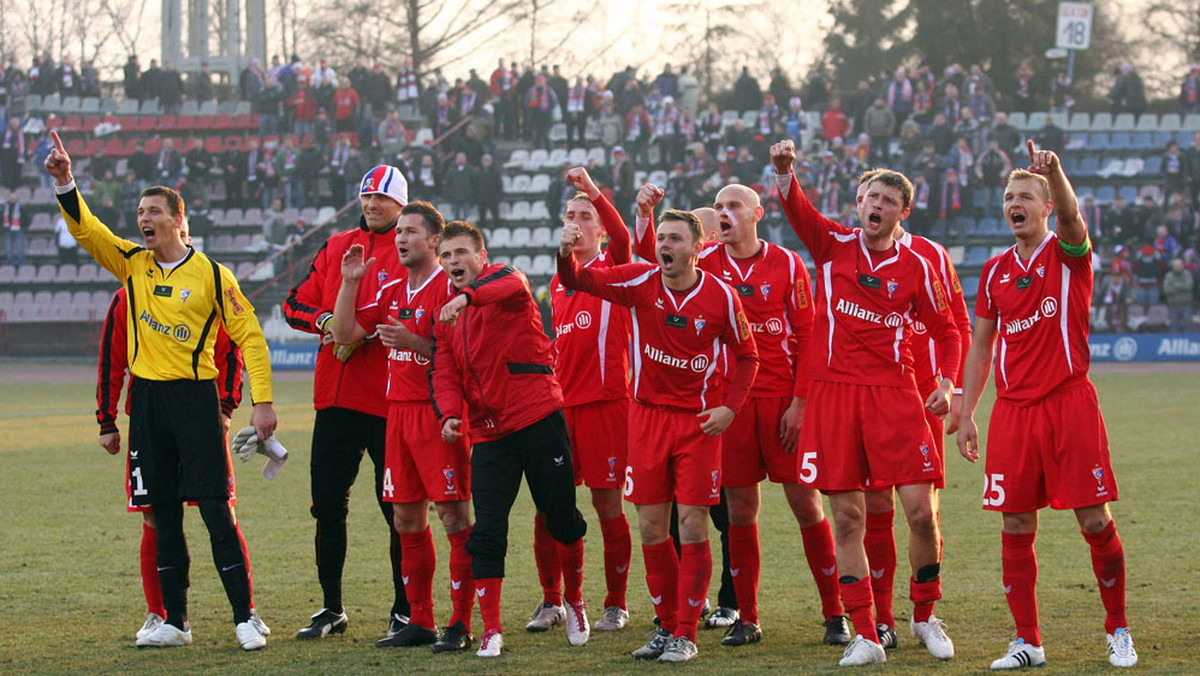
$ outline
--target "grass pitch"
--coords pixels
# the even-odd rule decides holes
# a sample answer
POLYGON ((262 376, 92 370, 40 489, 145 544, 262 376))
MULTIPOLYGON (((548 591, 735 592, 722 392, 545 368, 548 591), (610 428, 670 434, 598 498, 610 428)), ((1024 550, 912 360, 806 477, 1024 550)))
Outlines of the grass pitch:
MULTIPOLYGON (((137 566, 141 519, 123 509, 123 458, 108 456, 96 443, 93 384, 82 367, 73 382, 6 383, 0 390, 0 457, 6 490, 0 493, 0 673, 494 673, 517 674, 557 671, 577 674, 662 672, 672 667, 634 663, 627 652, 640 645, 653 613, 645 592, 636 527, 629 596, 632 624, 622 633, 595 633, 586 648, 569 648, 560 630, 535 636, 522 631, 527 614, 540 599, 532 557, 532 504, 524 492, 515 506, 504 602, 506 653, 486 663, 470 654, 432 656, 426 648, 379 650, 372 643, 384 633, 391 595, 385 526, 373 500, 367 459, 351 500, 350 545, 344 580, 350 627, 345 634, 314 642, 296 642, 294 634, 322 604, 313 559, 307 459, 311 430, 310 381, 287 375, 276 382, 281 439, 293 456, 274 483, 259 476, 262 459, 237 463, 240 519, 250 547, 256 605, 273 631, 266 649, 246 655, 237 646, 227 604, 211 562, 207 536, 194 509, 186 519, 193 559, 190 615, 196 644, 184 649, 137 651, 132 637, 145 615, 137 566)), ((1130 618, 1144 673, 1200 672, 1200 613, 1196 599, 1200 521, 1195 505, 1200 375, 1179 373, 1094 373, 1108 425, 1122 500, 1113 506, 1127 555, 1130 618)), ((945 540, 944 599, 937 608, 958 648, 955 660, 939 664, 900 626, 901 645, 874 674, 979 673, 1004 651, 1013 631, 1000 584, 999 516, 979 509, 983 466, 971 466, 951 451, 941 513, 945 540)), ((704 674, 834 672, 841 650, 821 645, 819 605, 796 528, 777 486, 765 486, 760 530, 764 544, 760 600, 764 642, 738 649, 720 647, 718 632, 701 632, 697 661, 674 669, 704 674)), ((1086 547, 1070 514, 1044 512, 1038 541, 1041 617, 1049 673, 1091 674, 1107 669, 1101 604, 1086 547)), ((578 501, 590 524, 585 594, 594 615, 600 613, 604 586, 599 530, 585 490, 578 501)), ((443 622, 449 611, 445 538, 433 525, 440 560, 435 583, 436 615, 443 622)), ((898 625, 908 622, 904 563, 896 580, 898 625)), ((896 526, 902 561, 906 532, 901 520, 896 526)), ((234 430, 247 424, 248 409, 235 415, 234 430)))

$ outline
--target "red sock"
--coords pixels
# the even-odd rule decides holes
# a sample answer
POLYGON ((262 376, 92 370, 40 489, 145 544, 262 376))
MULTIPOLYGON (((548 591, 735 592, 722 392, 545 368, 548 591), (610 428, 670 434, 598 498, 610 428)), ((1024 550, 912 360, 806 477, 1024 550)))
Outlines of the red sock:
POLYGON ((401 569, 407 598, 411 608, 410 620, 413 624, 430 629, 435 629, 432 588, 436 562, 436 554, 430 528, 428 527, 419 533, 403 533, 399 535, 402 549, 402 558, 401 569))
POLYGON ((603 541, 605 570, 607 593, 604 603, 605 607, 614 607, 627 608, 626 596, 632 547, 630 526, 625 514, 623 512, 620 516, 600 523, 603 541))
POLYGON ((842 600, 839 595, 840 591, 833 534, 830 523, 827 518, 814 525, 801 529, 801 534, 807 560, 822 601, 822 613, 826 619, 844 614, 842 600))
POLYGON ((699 618, 706 599, 712 573, 712 558, 709 542, 706 540, 698 543, 682 544, 678 585, 678 606, 676 628, 673 634, 678 637, 685 637, 695 643, 699 618))
POLYGON ((728 534, 730 558, 730 569, 741 619, 754 624, 758 624, 758 608, 757 603, 760 568, 760 546, 756 524, 742 526, 730 524, 728 534))
POLYGON ((503 578, 476 578, 474 581, 475 591, 484 625, 485 632, 492 631, 502 632, 500 609, 500 601, 503 578))
POLYGON ((563 597, 566 602, 575 603, 582 601, 582 586, 584 567, 584 540, 581 536, 575 543, 567 544, 555 542, 564 584, 563 597))
POLYGON ((253 598, 253 588, 250 561, 248 550, 244 536, 240 527, 240 522, 235 522, 235 527, 242 549, 245 561, 249 594, 250 598, 250 606, 251 610, 255 609, 253 598))
POLYGON ((676 628, 676 614, 678 602, 678 581, 680 570, 680 563, 675 550, 673 541, 669 539, 656 545, 642 547, 646 572, 646 583, 656 614, 660 620, 662 629, 674 635, 676 628))
POLYGON ((856 633, 866 639, 878 643, 879 639, 872 610, 872 592, 869 579, 860 579, 852 583, 839 583, 841 596, 845 611, 853 625, 856 633))
POLYGON ((166 612, 163 603, 161 588, 157 568, 157 531, 143 522, 143 533, 139 554, 141 579, 148 613, 154 613, 165 618, 166 612))
POLYGON ((894 628, 895 622, 893 609, 894 583, 897 555, 894 533, 895 511, 889 511, 885 513, 867 513, 864 543, 869 563, 872 590, 876 615, 876 622, 894 628))
POLYGON ((1036 591, 1038 567, 1034 545, 1036 533, 1017 534, 1002 532, 1002 580, 1007 601, 1016 626, 1017 637, 1034 646, 1041 646, 1036 591))
POLYGON ((933 613, 934 605, 942 596, 941 589, 940 576, 932 581, 921 583, 910 578, 910 600, 915 604, 912 618, 914 622, 928 622, 933 613))
POLYGON ((1100 595, 1106 612, 1105 627, 1107 633, 1112 634, 1117 628, 1128 627, 1125 611, 1125 596, 1126 576, 1123 546, 1113 520, 1104 529, 1094 534, 1082 533, 1090 548, 1094 572, 1098 582, 1100 595))
POLYGON ((447 536, 451 546, 449 563, 451 588, 450 595, 453 609, 449 625, 461 622, 469 634, 470 632, 472 611, 474 603, 472 568, 472 559, 465 547, 471 531, 471 527, 461 531, 447 536))
POLYGON ((535 561, 543 591, 543 603, 554 605, 562 605, 562 571, 556 542, 550 534, 544 515, 538 512, 535 517, 534 544, 535 561))

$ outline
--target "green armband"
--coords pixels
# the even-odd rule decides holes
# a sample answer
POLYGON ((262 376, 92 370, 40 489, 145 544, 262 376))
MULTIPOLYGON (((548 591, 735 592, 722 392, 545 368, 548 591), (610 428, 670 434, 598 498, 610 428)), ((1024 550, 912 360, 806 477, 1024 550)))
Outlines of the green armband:
POLYGON ((1059 239, 1058 243, 1063 252, 1069 256, 1077 258, 1087 256, 1091 249, 1090 236, 1086 236, 1084 242, 1078 245, 1070 245, 1059 239))

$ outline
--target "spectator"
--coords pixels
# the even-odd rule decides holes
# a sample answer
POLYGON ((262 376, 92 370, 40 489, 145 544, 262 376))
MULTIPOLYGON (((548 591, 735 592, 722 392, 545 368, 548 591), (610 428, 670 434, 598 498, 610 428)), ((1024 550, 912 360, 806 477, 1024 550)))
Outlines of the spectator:
POLYGON ((971 108, 965 106, 960 109, 960 117, 958 122, 954 126, 954 133, 956 137, 965 137, 967 140, 973 152, 978 152, 983 146, 981 139, 982 134, 980 125, 974 118, 971 108))
POLYGON ((698 106, 699 83, 697 79, 689 73, 688 68, 685 66, 680 69, 677 87, 678 91, 677 101, 679 106, 691 119, 695 119, 699 113, 698 106))
MULTIPOLYGON (((1123 269, 1111 273, 1105 277, 1100 291, 1101 305, 1101 314, 1109 330, 1118 333, 1124 333, 1127 327, 1128 306, 1132 299, 1132 283, 1129 273, 1123 269)), ((1124 247, 1118 245, 1117 250, 1124 252, 1124 247)))
POLYGON ((264 138, 268 136, 278 134, 281 129, 280 120, 283 104, 285 99, 282 86, 278 83, 277 76, 269 73, 264 76, 262 88, 258 92, 251 109, 259 115, 259 137, 264 138))
POLYGON ((648 142, 653 132, 653 123, 649 114, 641 103, 636 103, 626 115, 623 142, 631 148, 631 159, 639 165, 644 167, 649 165, 648 154, 648 142))
POLYGON ((663 101, 663 106, 655 120, 654 135, 658 143, 660 154, 660 165, 669 167, 682 160, 684 137, 681 132, 681 125, 680 112, 676 106, 672 96, 666 96, 663 101))
POLYGON ((1109 234, 1107 230, 1108 224, 1104 221, 1104 217, 1101 209, 1096 203, 1092 195, 1087 195, 1083 200, 1080 210, 1080 214, 1088 226, 1090 238, 1095 242, 1103 241, 1109 234))
MULTIPOLYGON (((125 229, 119 210, 116 208, 114 198, 107 194, 101 196, 97 205, 93 210, 93 214, 105 224, 110 224, 115 233, 119 231, 132 233, 133 228, 125 229)), ((192 214, 191 202, 189 201, 188 214, 192 214)))
POLYGON ((566 92, 565 116, 567 142, 568 150, 577 147, 586 147, 586 125, 588 116, 592 113, 593 102, 592 97, 581 76, 577 76, 574 83, 566 92))
POLYGON ((141 75, 140 63, 136 54, 131 54, 128 59, 123 68, 123 88, 126 99, 133 100, 140 100, 142 96, 142 89, 140 81, 141 75))
POLYGON ((414 173, 410 186, 413 198, 428 201, 435 201, 439 191, 440 182, 433 155, 429 154, 422 154, 419 164, 414 173))
POLYGON ((1047 114, 1045 122, 1045 126, 1038 133, 1035 140, 1040 149, 1049 150, 1061 156, 1066 145, 1066 134, 1061 128, 1056 125, 1055 116, 1052 114, 1047 114))
MULTIPOLYGON (((823 111, 828 107, 830 100, 830 89, 824 74, 819 70, 812 70, 809 74, 809 79, 803 90, 802 99, 807 103, 809 110, 819 111, 823 111)), ((788 100, 786 99, 777 99, 778 100, 788 100)))
MULTIPOLYGON (((352 192, 362 172, 358 172, 351 159, 353 149, 350 139, 350 134, 337 134, 334 146, 330 153, 329 165, 329 179, 332 204, 339 205, 350 200, 353 196, 352 192)), ((394 153, 389 153, 386 162, 391 165, 394 153)))
POLYGON ((995 123, 987 133, 989 140, 994 139, 998 142, 1000 149, 1006 153, 1010 154, 1021 145, 1022 133, 1012 125, 1008 123, 1008 114, 1002 111, 998 111, 995 116, 995 123))
POLYGON ((1173 140, 1168 142, 1162 163, 1163 183, 1164 192, 1168 194, 1172 192, 1183 192, 1187 181, 1187 165, 1177 142, 1173 140))
POLYGON ((55 230, 57 240, 58 262, 61 264, 76 264, 78 261, 78 243, 70 232, 63 216, 60 214, 56 217, 55 230))
POLYGON ((632 213, 632 206, 636 193, 634 185, 635 181, 635 170, 632 163, 627 159, 623 146, 615 146, 612 151, 611 182, 611 187, 613 191, 613 203, 623 218, 629 218, 632 213))
POLYGON ((535 146, 548 150, 550 149, 549 131, 553 121, 554 109, 559 106, 557 94, 547 83, 546 77, 536 76, 534 85, 526 94, 524 101, 525 109, 531 124, 531 139, 535 146))
POLYGON ((388 112, 387 116, 379 127, 377 138, 386 163, 392 163, 396 156, 407 144, 407 131, 403 123, 400 119, 398 111, 393 109, 388 112))
MULTIPOLYGON (((933 192, 932 187, 923 172, 913 173, 913 190, 912 207, 908 222, 909 227, 915 234, 923 236, 929 234, 933 221, 933 213, 931 209, 933 192)), ((852 220, 853 225, 847 227, 858 227, 856 215, 852 220)))
POLYGON ((312 132, 313 123, 318 109, 318 105, 313 91, 309 85, 307 77, 301 74, 295 77, 295 91, 285 100, 285 108, 292 121, 292 133, 301 138, 312 132))
MULTIPOLYGON (((906 119, 913 109, 914 88, 912 82, 907 76, 906 70, 902 67, 896 69, 884 90, 884 97, 887 106, 894 114, 896 119, 906 119)), ((877 145, 872 138, 872 146, 877 145)))
MULTIPOLYGON (((338 133, 347 133, 354 132, 358 129, 360 100, 358 93, 351 87, 348 80, 344 77, 330 99, 333 112, 334 131, 338 133)), ((393 114, 389 111, 389 117, 393 114)))
POLYGON ((385 114, 387 103, 392 99, 391 90, 391 80, 385 72, 381 61, 376 60, 370 73, 366 78, 362 88, 355 87, 363 101, 363 115, 371 117, 385 114))
POLYGON ((1113 87, 1109 95, 1112 108, 1114 114, 1129 113, 1140 115, 1146 107, 1146 101, 1143 82, 1140 76, 1129 62, 1125 62, 1120 67, 1113 87))
POLYGON ((1171 234, 1168 225, 1159 225, 1156 229, 1156 238, 1154 239, 1153 246, 1158 252, 1163 261, 1171 261, 1178 257, 1181 252, 1181 247, 1177 238, 1171 234))
POLYGON ((475 184, 474 172, 468 164, 466 153, 458 152, 455 156, 454 165, 443 174, 441 183, 442 191, 451 201, 454 220, 468 220, 472 206, 475 201, 473 191, 475 184))
POLYGON ((0 224, 5 232, 6 260, 8 265, 19 266, 25 264, 25 248, 24 233, 28 226, 28 214, 22 208, 17 191, 11 191, 8 196, 7 201, 0 205, 0 224))
POLYGON ((853 130, 860 130, 863 128, 864 118, 867 109, 870 108, 876 95, 872 91, 869 84, 866 80, 860 80, 856 91, 851 97, 847 111, 853 122, 853 130))
POLYGON ((870 162, 879 166, 887 166, 890 160, 888 147, 896 126, 897 116, 893 109, 886 106, 883 97, 876 97, 872 106, 865 113, 863 130, 870 138, 870 162))
POLYGON ((482 227, 491 228, 500 225, 499 204, 503 194, 503 184, 501 171, 495 166, 493 156, 489 154, 484 154, 481 159, 481 167, 474 172, 471 193, 474 197, 478 211, 478 224, 482 227))
POLYGON ((246 68, 242 70, 239 76, 238 87, 240 99, 252 104, 257 100, 259 93, 265 85, 265 72, 259 59, 252 58, 246 68))
POLYGON ((1072 82, 1066 71, 1059 68, 1056 72, 1055 76, 1051 83, 1049 102, 1050 111, 1060 114, 1064 114, 1070 111, 1075 102, 1071 93, 1071 88, 1072 82))
POLYGON ((1193 275, 1185 266, 1182 258, 1172 258, 1171 263, 1171 268, 1165 275, 1163 281, 1163 300, 1168 304, 1170 320, 1170 331, 1178 333, 1192 332, 1193 327, 1193 292, 1195 281, 1193 275))
POLYGON ((1018 68, 1016 75, 1013 94, 1013 110, 1026 113, 1035 112, 1040 104, 1036 97, 1037 93, 1034 73, 1027 59, 1022 62, 1018 68))
POLYGON ((1152 243, 1146 243, 1137 250, 1132 259, 1133 277, 1135 285, 1135 298, 1138 303, 1146 305, 1158 303, 1160 299, 1162 283, 1166 267, 1161 255, 1152 243))
POLYGON ((1126 242, 1133 236, 1136 228, 1136 220, 1133 211, 1126 203, 1122 195, 1115 195, 1111 207, 1104 214, 1105 231, 1118 243, 1126 242))
POLYGON ((290 227, 283 215, 283 208, 281 200, 277 198, 271 202, 268 208, 263 211, 262 218, 262 239, 271 250, 281 248, 288 238, 290 227))
POLYGON ((1181 85, 1179 100, 1184 113, 1200 113, 1200 65, 1192 64, 1187 75, 1185 76, 1181 85))
POLYGON ((675 98, 678 93, 678 86, 679 78, 672 70, 671 63, 666 63, 662 72, 655 80, 653 84, 656 86, 663 97, 669 96, 675 98))
POLYGON ((214 94, 209 65, 206 62, 201 64, 201 69, 199 72, 190 74, 188 81, 188 94, 191 99, 199 103, 209 101, 214 99, 214 94))
POLYGON ((158 101, 160 98, 160 92, 163 70, 160 68, 156 59, 151 59, 148 69, 141 74, 140 81, 141 101, 152 100, 158 101))
POLYGON ((281 147, 274 153, 274 174, 283 187, 284 203, 285 208, 303 208, 305 204, 304 194, 301 188, 301 178, 299 168, 300 153, 291 136, 284 136, 281 147))
POLYGON ((162 140, 162 144, 155 157, 153 177, 149 180, 165 185, 173 186, 183 169, 184 165, 182 157, 175 147, 174 140, 169 137, 162 140))
POLYGON ((184 85, 181 74, 176 70, 173 61, 166 61, 159 77, 157 89, 162 112, 166 114, 178 115, 184 92, 184 85))
POLYGON ((977 206, 981 208, 986 215, 999 210, 1003 204, 1003 194, 1009 175, 1013 168, 1012 162, 1008 156, 1000 147, 998 142, 994 139, 988 143, 987 149, 977 158, 974 167, 974 175, 984 197, 983 202, 977 206))
POLYGON ((743 66, 741 74, 734 84, 734 102, 739 114, 752 110, 758 110, 762 105, 762 93, 758 81, 750 74, 747 66, 743 66))
POLYGON ((20 184, 20 175, 25 162, 26 152, 25 139, 21 129, 21 118, 12 115, 0 141, 0 178, 5 186, 14 191, 20 184))

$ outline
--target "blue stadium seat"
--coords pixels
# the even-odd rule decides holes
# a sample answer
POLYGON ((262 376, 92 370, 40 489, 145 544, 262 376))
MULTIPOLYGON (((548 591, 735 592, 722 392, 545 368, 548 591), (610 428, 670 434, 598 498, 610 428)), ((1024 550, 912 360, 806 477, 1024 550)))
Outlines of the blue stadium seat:
POLYGON ((1106 132, 1094 132, 1088 135, 1088 150, 1108 150, 1111 146, 1110 135, 1106 132))
POLYGON ((1138 190, 1136 186, 1130 185, 1124 185, 1119 188, 1118 193, 1126 202, 1128 204, 1132 204, 1136 202, 1138 197, 1138 190))
POLYGON ((1127 132, 1114 132, 1111 136, 1111 140, 1110 149, 1117 150, 1127 150, 1131 148, 1131 134, 1127 132))
POLYGON ((1155 148, 1153 140, 1153 135, 1149 132, 1142 131, 1134 133, 1131 137, 1130 143, 1130 147, 1135 150, 1149 150, 1155 148))
POLYGON ((1181 130, 1175 134, 1175 139, 1181 148, 1187 148, 1192 146, 1194 131, 1181 130))
POLYGON ((1106 205, 1111 204, 1116 194, 1116 191, 1114 187, 1110 185, 1105 185, 1098 188, 1095 195, 1095 199, 1097 203, 1106 205))
POLYGON ((985 217, 979 221, 978 230, 979 234, 983 236, 995 236, 1008 234, 1007 226, 997 217, 985 217))
POLYGON ((1175 131, 1160 131, 1153 134, 1152 140, 1153 148, 1158 149, 1164 149, 1170 141, 1175 139, 1175 131))
POLYGON ((961 278, 961 282, 964 296, 968 298, 973 298, 977 296, 980 282, 980 278, 973 275, 961 278))
POLYGON ((954 219, 958 232, 966 236, 972 236, 977 234, 976 222, 975 219, 969 216, 959 216, 954 219))
POLYGON ((931 236, 936 239, 946 236, 947 226, 945 220, 941 219, 937 219, 932 226, 930 232, 931 236))
POLYGON ((1081 177, 1088 177, 1095 176, 1100 167, 1100 162, 1099 158, 1093 157, 1085 157, 1080 162, 1078 172, 1081 177))
POLYGON ((1150 176, 1158 176, 1162 170, 1162 157, 1158 155, 1152 155, 1146 159, 1146 162, 1141 175, 1150 176))
POLYGON ((989 247, 980 245, 974 245, 967 248, 964 266, 981 266, 988 258, 989 247))
POLYGON ((1069 176, 1076 174, 1079 164, 1079 158, 1074 156, 1067 156, 1061 158, 1064 170, 1067 174, 1069 176))

